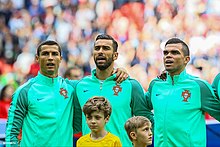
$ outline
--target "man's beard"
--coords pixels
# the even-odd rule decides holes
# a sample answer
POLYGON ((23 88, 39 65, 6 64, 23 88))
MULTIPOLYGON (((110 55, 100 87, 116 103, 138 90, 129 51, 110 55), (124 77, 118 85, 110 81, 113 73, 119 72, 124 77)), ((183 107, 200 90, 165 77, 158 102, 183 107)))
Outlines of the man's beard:
POLYGON ((99 62, 98 64, 96 59, 95 61, 96 67, 101 70, 105 70, 106 69, 111 65, 113 61, 113 57, 112 57, 107 60, 106 61, 104 64, 100 65, 99 66, 99 62))

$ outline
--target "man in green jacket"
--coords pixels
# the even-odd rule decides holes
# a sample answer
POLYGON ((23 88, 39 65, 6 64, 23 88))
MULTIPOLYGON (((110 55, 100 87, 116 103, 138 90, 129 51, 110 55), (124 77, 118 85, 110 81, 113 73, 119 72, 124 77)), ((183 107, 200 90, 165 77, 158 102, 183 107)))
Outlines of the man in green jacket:
MULTIPOLYGON (((18 145, 18 141, 17 137, 21 128, 22 128, 22 139, 20 145, 23 146, 63 146, 61 145, 69 146, 73 146, 73 130, 71 127, 73 123, 73 118, 72 120, 73 113, 73 109, 72 105, 73 101, 74 83, 70 83, 69 81, 64 79, 58 75, 58 71, 59 65, 62 59, 61 53, 61 49, 58 43, 52 40, 48 40, 41 43, 37 49, 36 60, 40 66, 40 70, 37 76, 31 79, 17 89, 13 95, 12 99, 13 99, 12 103, 10 107, 6 131, 6 138, 5 142, 7 146, 12 145, 18 145)), ((80 130, 81 126, 77 126, 73 124, 75 131, 80 130)), ((74 122, 76 122, 77 118, 76 118, 74 122)), ((78 120, 80 122, 80 117, 78 120)), ((80 109, 77 110, 81 111, 80 109)))
POLYGON ((177 38, 171 38, 166 42, 165 47, 163 51, 163 60, 165 68, 167 72, 167 79, 164 81, 160 79, 155 79, 151 82, 146 96, 149 108, 154 110, 154 117, 155 121, 154 130, 154 146, 158 147, 163 146, 176 146, 180 147, 193 146, 206 147, 206 126, 204 112, 208 113, 219 121, 220 121, 220 101, 216 97, 209 83, 201 79, 188 74, 185 69, 186 65, 190 60, 190 56, 189 49, 186 43, 181 40, 177 38))
MULTIPOLYGON (((108 131, 115 135, 119 137, 124 147, 128 147, 132 145, 128 137, 124 128, 125 121, 131 117, 135 115, 139 115, 147 117, 153 122, 153 115, 151 111, 147 109, 146 102, 144 98, 144 91, 141 85, 134 79, 127 79, 120 84, 116 83, 114 79, 116 75, 112 74, 114 67, 114 61, 118 58, 118 54, 117 50, 118 46, 117 42, 110 36, 105 34, 102 34, 97 36, 94 44, 93 55, 94 60, 97 68, 92 71, 92 75, 85 77, 78 82, 75 88, 75 97, 79 102, 81 109, 88 99, 94 96, 103 96, 107 98, 110 102, 112 106, 112 114, 110 119, 106 126, 107 131, 108 131)), ((89 127, 87 126, 85 117, 83 114, 82 127, 82 131, 83 135, 88 134, 90 131, 89 127)))
MULTIPOLYGON (((23 146, 73 146, 73 132, 77 132, 81 131, 81 116, 76 114, 81 114, 81 108, 77 106, 73 107, 73 100, 74 88, 76 81, 71 81, 58 76, 58 71, 62 58, 61 53, 61 49, 58 43, 52 40, 48 40, 41 43, 37 49, 36 60, 40 66, 40 70, 37 76, 31 79, 17 89, 13 95, 13 100, 10 107, 8 119, 7 123, 5 144, 8 146, 13 145, 18 146, 18 139, 17 137, 21 128, 22 128, 22 137, 20 145, 23 146)), ((119 71, 118 73, 119 77, 123 77, 127 75, 119 71)))

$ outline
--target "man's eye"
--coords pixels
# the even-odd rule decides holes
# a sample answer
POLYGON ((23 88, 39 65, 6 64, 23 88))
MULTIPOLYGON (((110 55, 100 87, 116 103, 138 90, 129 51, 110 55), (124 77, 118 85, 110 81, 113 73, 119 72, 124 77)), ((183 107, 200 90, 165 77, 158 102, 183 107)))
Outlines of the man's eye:
POLYGON ((43 56, 48 55, 50 54, 47 52, 42 52, 41 55, 45 55, 43 56))
POLYGON ((164 51, 163 54, 166 55, 169 53, 166 51, 164 51))
POLYGON ((58 56, 58 52, 53 52, 52 55, 54 56, 58 56))
POLYGON ((106 50, 110 50, 110 48, 106 46, 104 46, 103 49, 106 50))
POLYGON ((95 47, 94 50, 99 50, 101 48, 99 47, 95 47))
POLYGON ((180 53, 177 51, 172 51, 172 54, 176 55, 180 53))

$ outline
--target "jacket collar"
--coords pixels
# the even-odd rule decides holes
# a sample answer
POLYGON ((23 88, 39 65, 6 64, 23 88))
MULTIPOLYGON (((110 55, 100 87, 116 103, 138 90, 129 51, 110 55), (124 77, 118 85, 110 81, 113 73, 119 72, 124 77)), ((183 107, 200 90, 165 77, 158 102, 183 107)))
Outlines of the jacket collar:
POLYGON ((187 74, 185 69, 178 75, 174 75, 172 80, 171 75, 170 77, 169 73, 167 73, 167 81, 170 83, 175 84, 179 82, 184 80, 186 78, 187 74))
MULTIPOLYGON (((112 74, 112 75, 104 80, 108 81, 112 80, 111 81, 115 79, 116 78, 116 74, 112 74)), ((92 78, 97 80, 101 80, 96 77, 96 69, 93 69, 92 72, 92 78)))
POLYGON ((56 84, 59 78, 59 76, 58 76, 54 78, 52 78, 45 76, 39 72, 38 73, 38 74, 36 78, 37 78, 37 80, 45 84, 46 85, 51 85, 51 86, 55 84, 55 82, 56 84))

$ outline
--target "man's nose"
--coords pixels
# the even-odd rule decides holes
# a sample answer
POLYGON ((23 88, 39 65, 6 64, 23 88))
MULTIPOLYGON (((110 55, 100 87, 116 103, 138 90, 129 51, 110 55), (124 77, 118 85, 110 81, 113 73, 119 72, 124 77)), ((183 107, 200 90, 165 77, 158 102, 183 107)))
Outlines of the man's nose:
POLYGON ((101 46, 100 49, 99 48, 98 53, 103 53, 103 48, 101 46))
POLYGON ((53 57, 52 53, 49 53, 49 54, 48 58, 51 59, 53 59, 53 57))
POLYGON ((167 57, 171 57, 172 56, 171 52, 169 52, 164 56, 167 57))

